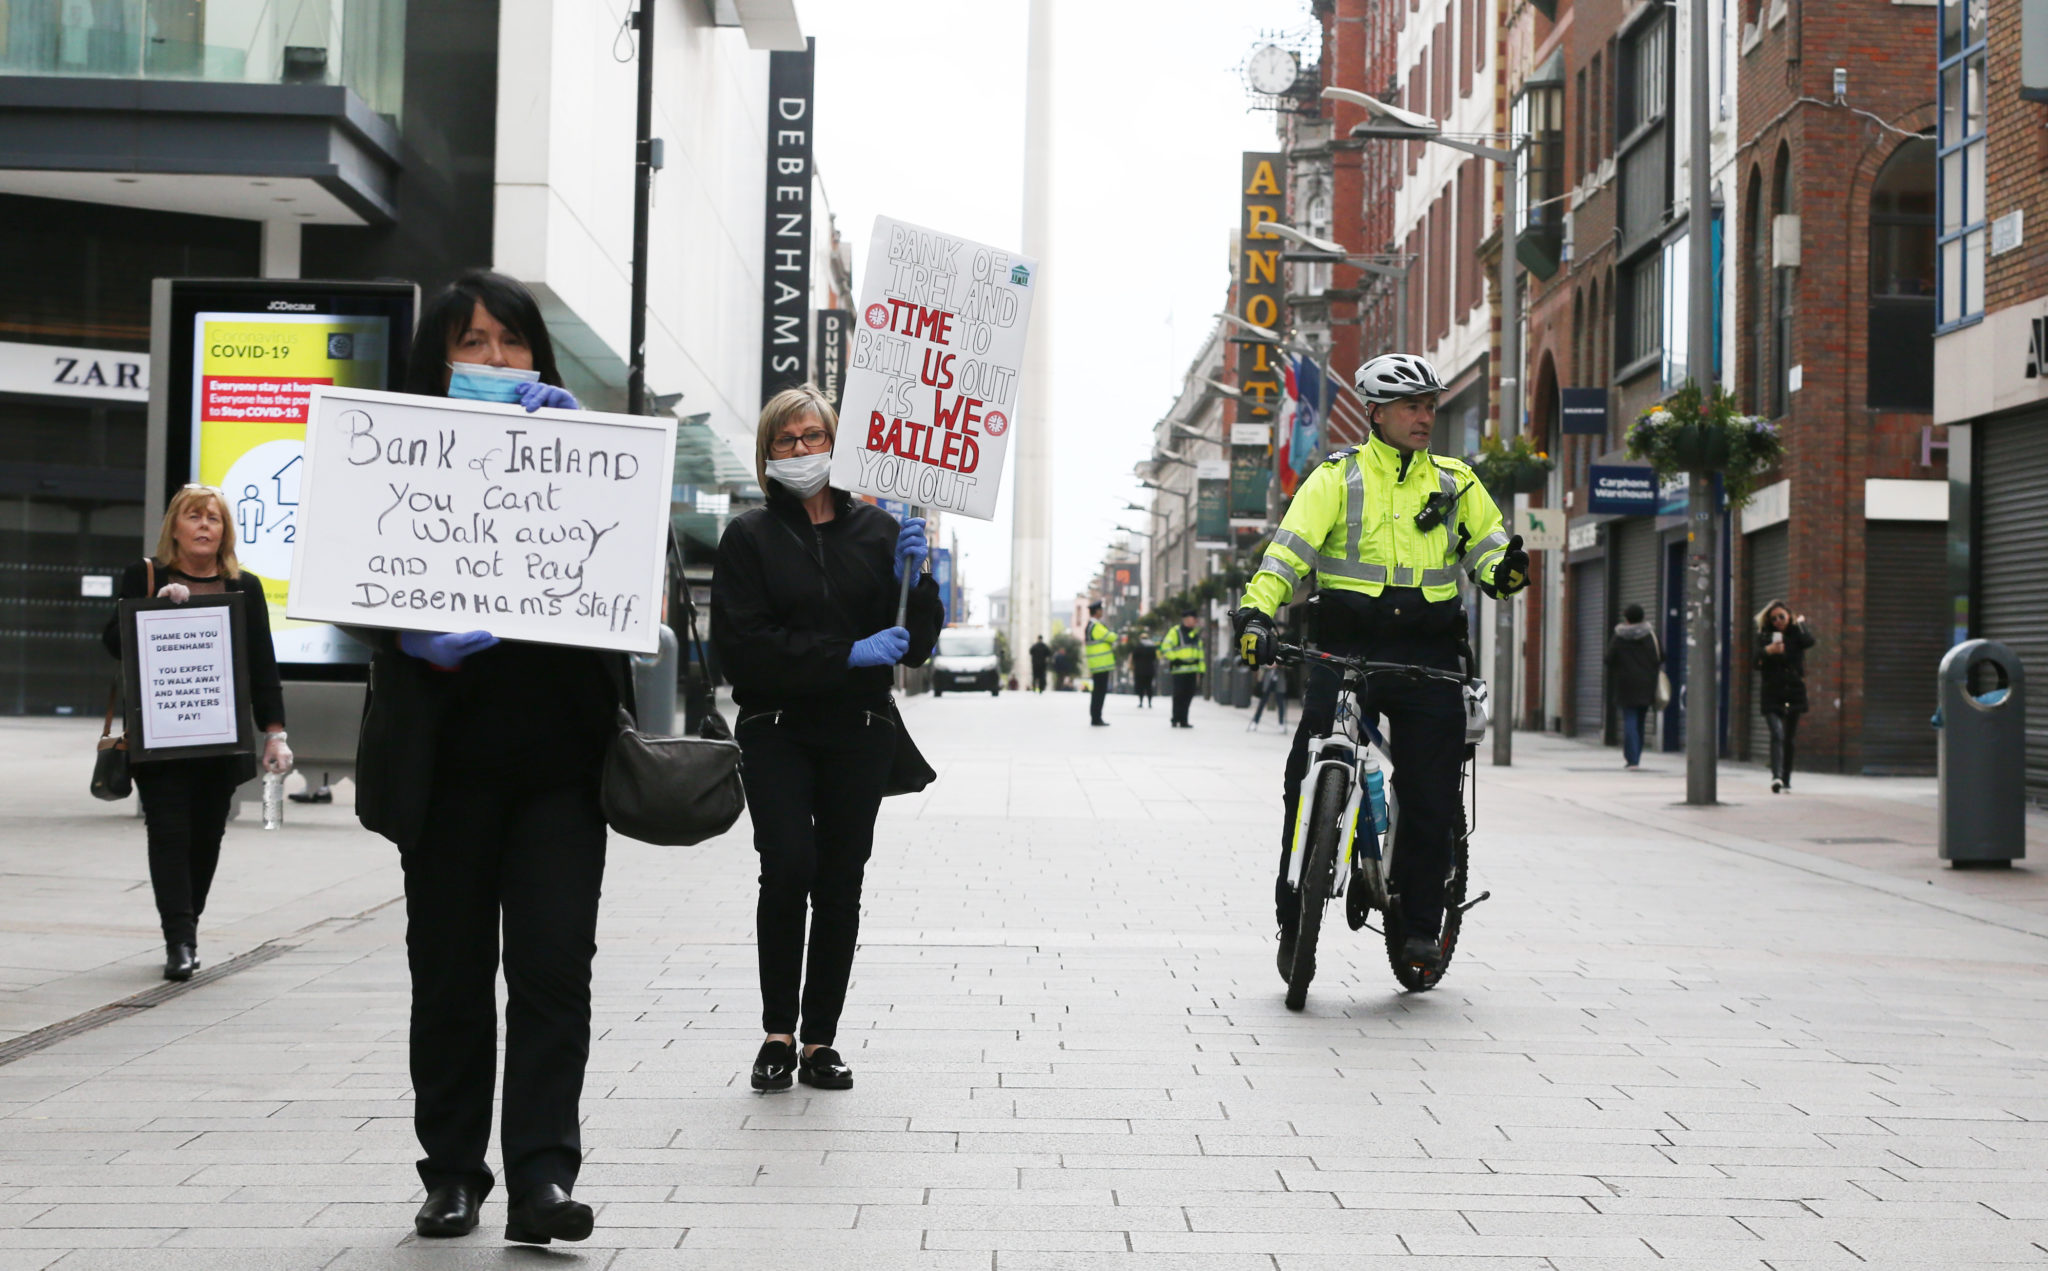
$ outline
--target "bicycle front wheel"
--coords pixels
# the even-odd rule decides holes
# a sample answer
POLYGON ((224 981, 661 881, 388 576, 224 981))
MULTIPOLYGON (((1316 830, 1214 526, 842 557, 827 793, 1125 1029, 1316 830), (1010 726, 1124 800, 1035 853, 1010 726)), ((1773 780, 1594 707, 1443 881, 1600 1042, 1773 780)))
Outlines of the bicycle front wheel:
POLYGON ((1285 1001, 1288 1009, 1298 1011, 1305 1007, 1306 992, 1316 973, 1316 951, 1323 914, 1333 888, 1336 853, 1349 793, 1343 771, 1327 767, 1317 779, 1308 831, 1308 853, 1303 866, 1299 889, 1300 910, 1294 958, 1285 1001))

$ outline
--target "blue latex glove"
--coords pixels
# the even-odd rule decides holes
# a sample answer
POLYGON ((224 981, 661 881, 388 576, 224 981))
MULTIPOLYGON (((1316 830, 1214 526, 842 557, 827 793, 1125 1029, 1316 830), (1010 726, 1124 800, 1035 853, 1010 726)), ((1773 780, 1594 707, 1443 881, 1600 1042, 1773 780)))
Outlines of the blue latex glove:
POLYGON ((456 670, 467 656, 495 645, 501 641, 489 632, 479 630, 463 633, 434 633, 407 631, 400 634, 399 645, 402 651, 444 670, 456 670))
POLYGON ((903 577, 907 561, 921 562, 929 556, 929 548, 925 530, 926 520, 914 517, 905 520, 900 528, 895 550, 895 577, 900 581, 903 577))
POLYGON ((544 407, 571 410, 580 410, 580 403, 566 389, 536 381, 518 383, 513 391, 519 403, 530 413, 544 407))
POLYGON ((904 627, 890 627, 855 643, 850 651, 847 666, 851 668, 894 666, 908 652, 909 634, 904 627))

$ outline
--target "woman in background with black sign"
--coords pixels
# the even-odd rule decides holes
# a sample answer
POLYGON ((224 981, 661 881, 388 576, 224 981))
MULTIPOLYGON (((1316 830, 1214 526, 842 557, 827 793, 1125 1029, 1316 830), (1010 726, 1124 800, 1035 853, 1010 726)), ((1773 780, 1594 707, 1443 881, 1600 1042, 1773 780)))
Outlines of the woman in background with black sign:
MULTIPOLYGON (((166 944, 165 980, 188 981, 198 968, 197 927, 215 875, 234 789, 257 774, 258 756, 231 755, 138 762, 131 768, 145 816, 151 882, 166 944)), ((264 771, 286 773, 293 766, 284 726, 283 698, 261 578, 240 568, 235 553, 235 531, 222 494, 209 486, 187 485, 174 495, 166 510, 153 560, 135 562, 123 572, 118 599, 163 598, 182 604, 195 594, 241 594, 253 715, 266 734, 260 761, 264 771)), ((109 620, 103 638, 111 654, 120 659, 122 645, 118 614, 109 620)))
MULTIPOLYGON (((422 1237, 455 1237, 473 1232, 494 1179, 486 1164, 497 1053, 496 977, 501 956, 508 991, 501 1140, 509 1209, 506 1238, 531 1243, 585 1239, 593 1229, 593 1211, 570 1196, 581 1165, 580 1098, 589 1051, 592 967, 608 830, 599 802, 600 771, 620 701, 631 701, 628 659, 620 653, 498 639, 486 631, 435 633, 348 628, 374 650, 357 766, 358 819, 399 846, 405 881, 408 961, 412 984, 410 1071, 415 1094, 415 1129, 425 1154, 416 1167, 429 1193, 414 1222, 422 1237)), ((532 294, 514 279, 482 271, 466 274, 424 307, 410 356, 406 387, 412 393, 576 409, 560 380, 547 329, 532 294)))
POLYGON ((853 1074, 833 1047, 857 942, 861 886, 901 727, 892 704, 893 666, 925 663, 945 618, 936 582, 926 575, 910 590, 907 626, 896 625, 901 579, 928 557, 923 519, 903 521, 828 484, 837 415, 816 389, 808 385, 780 392, 763 409, 757 433, 757 477, 768 503, 734 518, 721 538, 713 584, 712 635, 740 713, 733 729, 744 755, 743 777, 761 865, 757 939, 765 1038, 750 1077, 756 1091, 788 1090, 794 1078, 819 1089, 849 1089, 853 1074), (808 969, 805 946, 806 910, 810 917, 808 969))

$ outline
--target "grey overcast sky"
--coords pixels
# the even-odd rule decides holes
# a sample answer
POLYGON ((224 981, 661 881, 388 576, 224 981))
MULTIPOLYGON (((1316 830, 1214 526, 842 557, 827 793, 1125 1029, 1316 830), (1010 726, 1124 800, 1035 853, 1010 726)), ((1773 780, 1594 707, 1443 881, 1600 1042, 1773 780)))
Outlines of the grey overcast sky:
MULTIPOLYGON (((1171 402, 1214 312, 1225 306, 1241 151, 1275 148, 1274 115, 1251 111, 1239 66, 1267 32, 1300 32, 1311 23, 1308 0, 1058 0, 1055 43, 1054 176, 1055 224, 1043 268, 1055 270, 1053 300, 1033 321, 1054 323, 1052 592, 1056 615, 1094 574, 1119 522, 1143 531, 1150 523, 1123 504, 1146 501, 1130 470, 1148 451, 1151 427, 1171 402)), ((842 234, 851 239, 858 285, 874 216, 887 214, 1004 247, 1020 245, 1026 0, 799 0, 804 29, 817 38, 816 160, 842 234)), ((957 536, 978 621, 986 618, 985 595, 1008 584, 1011 492, 1007 475, 1001 507, 992 523, 948 517, 945 533, 957 536)))

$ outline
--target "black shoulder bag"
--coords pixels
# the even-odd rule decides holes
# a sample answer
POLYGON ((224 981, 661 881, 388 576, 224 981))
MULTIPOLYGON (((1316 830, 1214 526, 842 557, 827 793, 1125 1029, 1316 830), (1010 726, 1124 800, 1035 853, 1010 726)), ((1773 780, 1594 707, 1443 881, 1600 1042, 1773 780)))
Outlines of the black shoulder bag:
MULTIPOLYGON (((96 756, 90 787, 93 797, 107 801, 117 801, 127 798, 132 791, 132 782, 125 729, 120 737, 111 736, 111 728, 120 699, 121 676, 117 673, 115 683, 110 689, 108 706, 103 724, 103 731, 97 743, 96 756)), ((146 577, 145 599, 154 595, 154 561, 145 557, 146 577)))
MULTIPOLYGON (((661 846, 691 846, 727 832, 745 808, 745 795, 740 773, 741 751, 723 717, 713 708, 706 713, 696 736, 660 737, 638 732, 632 713, 621 703, 617 715, 619 729, 608 750, 602 774, 601 806, 609 827, 630 838, 661 846)), ((699 666, 706 666, 694 608, 685 585, 682 597, 691 640, 699 666)), ((670 550, 680 572, 679 553, 671 533, 670 550)))

